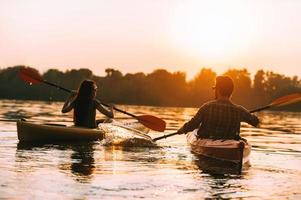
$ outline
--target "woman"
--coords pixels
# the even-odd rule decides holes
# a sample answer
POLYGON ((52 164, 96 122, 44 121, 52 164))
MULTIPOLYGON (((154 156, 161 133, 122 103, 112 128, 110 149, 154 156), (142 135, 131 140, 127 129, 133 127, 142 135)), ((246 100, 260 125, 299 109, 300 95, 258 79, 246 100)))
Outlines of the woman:
POLYGON ((62 109, 62 113, 66 113, 74 109, 73 119, 75 126, 77 126, 89 128, 95 128, 97 127, 96 116, 96 109, 102 113, 103 114, 110 118, 114 117, 113 111, 113 107, 111 106, 108 110, 103 107, 99 101, 95 99, 97 87, 94 81, 90 80, 84 80, 81 84, 79 88, 78 92, 74 91, 71 92, 71 94, 66 101, 62 109))

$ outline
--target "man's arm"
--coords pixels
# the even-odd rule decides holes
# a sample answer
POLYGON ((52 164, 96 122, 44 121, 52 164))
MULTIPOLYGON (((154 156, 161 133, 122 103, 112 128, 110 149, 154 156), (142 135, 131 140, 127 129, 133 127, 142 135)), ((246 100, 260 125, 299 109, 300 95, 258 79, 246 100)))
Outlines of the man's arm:
POLYGON ((246 109, 244 107, 240 106, 241 110, 242 117, 242 121, 247 123, 255 127, 257 127, 258 126, 260 121, 259 121, 258 117, 252 114, 246 109))
POLYGON ((178 131, 178 133, 183 134, 187 134, 185 133, 190 132, 198 128, 202 121, 203 120, 204 106, 202 106, 191 120, 185 123, 178 131))

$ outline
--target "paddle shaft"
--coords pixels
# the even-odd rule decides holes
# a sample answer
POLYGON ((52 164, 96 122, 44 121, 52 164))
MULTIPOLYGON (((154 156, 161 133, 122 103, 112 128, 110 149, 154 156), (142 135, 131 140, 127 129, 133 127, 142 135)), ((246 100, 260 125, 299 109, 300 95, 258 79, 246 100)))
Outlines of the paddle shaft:
MULTIPOLYGON (((58 88, 56 89, 60 89, 66 92, 71 93, 72 91, 70 90, 55 84, 47 81, 46 80, 42 80, 42 82, 49 85, 58 88)), ((124 114, 128 115, 137 119, 139 118, 135 115, 119 109, 113 106, 113 109, 124 114)), ((110 107, 110 105, 101 102, 101 104, 107 107, 110 107)))
POLYGON ((249 111, 251 113, 258 112, 264 110, 265 110, 272 107, 273 106, 269 104, 269 105, 259 108, 249 111))
POLYGON ((155 141, 160 140, 166 138, 179 134, 180 133, 177 132, 173 133, 162 136, 155 138, 152 140, 155 141))

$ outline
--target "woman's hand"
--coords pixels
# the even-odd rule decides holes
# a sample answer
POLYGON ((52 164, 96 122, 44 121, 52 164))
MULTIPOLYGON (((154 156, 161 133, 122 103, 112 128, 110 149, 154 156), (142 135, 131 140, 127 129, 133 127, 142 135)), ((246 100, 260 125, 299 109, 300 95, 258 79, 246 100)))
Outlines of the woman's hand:
POLYGON ((114 110, 114 104, 109 104, 109 108, 110 110, 114 110))
POLYGON ((114 118, 114 105, 110 104, 109 103, 108 107, 104 108, 101 104, 99 100, 96 100, 97 106, 96 105, 97 110, 101 112, 103 114, 110 118, 114 118))
POLYGON ((178 130, 177 129, 177 134, 187 134, 183 131, 183 127, 181 128, 178 130))
POLYGON ((112 114, 112 117, 110 118, 114 118, 114 105, 113 104, 109 104, 109 109, 112 114))
POLYGON ((73 92, 72 90, 69 96, 65 102, 61 111, 63 113, 65 113, 71 111, 73 107, 72 103, 75 99, 77 95, 77 91, 73 90, 73 92))
POLYGON ((71 102, 76 98, 78 92, 76 90, 72 90, 70 93, 70 94, 66 101, 71 102))
POLYGON ((75 97, 77 95, 77 91, 76 90, 72 90, 70 94, 70 97, 75 97))

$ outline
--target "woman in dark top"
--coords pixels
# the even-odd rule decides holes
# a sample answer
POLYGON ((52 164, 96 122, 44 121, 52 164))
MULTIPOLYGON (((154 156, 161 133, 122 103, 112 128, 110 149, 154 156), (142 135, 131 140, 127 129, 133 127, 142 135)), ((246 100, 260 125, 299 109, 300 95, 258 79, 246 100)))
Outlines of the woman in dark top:
POLYGON ((73 91, 66 101, 62 109, 62 113, 66 113, 74 109, 73 118, 73 119, 75 126, 77 126, 89 128, 96 128, 97 126, 96 119, 96 110, 100 111, 103 114, 110 118, 114 117, 113 111, 113 107, 111 106, 108 110, 102 106, 100 102, 95 98, 96 96, 97 87, 94 81, 90 80, 84 80, 81 84, 78 91, 73 91))

